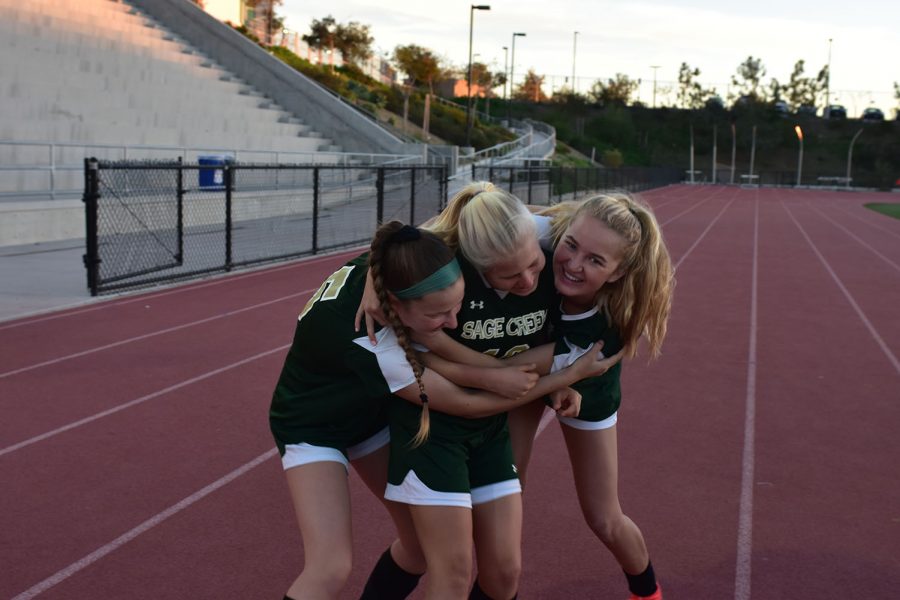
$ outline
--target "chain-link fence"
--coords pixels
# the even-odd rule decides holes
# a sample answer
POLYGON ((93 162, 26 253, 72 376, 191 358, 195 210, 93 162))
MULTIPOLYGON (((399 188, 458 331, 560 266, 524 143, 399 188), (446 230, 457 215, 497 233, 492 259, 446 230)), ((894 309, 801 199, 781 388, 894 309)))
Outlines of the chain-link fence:
MULTIPOLYGON (((448 182, 445 166, 356 166, 232 164, 222 156, 221 160, 187 164, 177 161, 162 162, 104 161, 89 158, 85 163, 85 194, 88 250, 84 258, 92 294, 193 277, 259 263, 298 257, 368 243, 379 223, 392 219, 418 224, 440 212, 447 202, 448 182)), ((540 163, 530 166, 472 166, 474 180, 490 180, 529 204, 547 205, 595 191, 616 190, 635 192, 680 181, 683 175, 676 169, 630 167, 617 169, 552 167, 540 163)))
POLYGON ((89 159, 85 163, 85 196, 87 229, 85 262, 91 294, 95 294, 234 269, 241 266, 308 255, 368 243, 379 222, 394 219, 417 224, 440 212, 446 202, 447 181, 443 166, 379 166, 259 165, 231 164, 227 161, 183 165, 182 161, 159 162, 108 162, 89 159))
POLYGON ((536 162, 533 166, 472 166, 472 180, 487 180, 517 196, 527 204, 538 205, 548 205, 565 200, 570 200, 590 192, 617 191, 637 192, 682 181, 683 177, 678 169, 651 167, 590 168, 553 167, 536 162))

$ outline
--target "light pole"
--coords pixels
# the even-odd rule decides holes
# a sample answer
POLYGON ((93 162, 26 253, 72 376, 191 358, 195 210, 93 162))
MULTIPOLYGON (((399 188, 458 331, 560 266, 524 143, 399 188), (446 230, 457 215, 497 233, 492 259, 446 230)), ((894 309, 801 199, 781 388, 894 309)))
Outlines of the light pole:
POLYGON ((797 178, 796 185, 798 188, 801 184, 802 171, 803 153, 803 135, 802 130, 799 125, 795 125, 795 131, 799 141, 799 151, 797 171, 797 178))
POLYGON ((465 137, 466 146, 470 146, 471 130, 472 126, 471 113, 471 96, 472 74, 472 52, 473 28, 474 10, 490 10, 490 5, 471 5, 470 10, 469 48, 468 72, 467 79, 467 93, 466 116, 466 139, 465 137))
POLYGON ((572 74, 572 90, 573 94, 577 93, 576 88, 575 80, 576 74, 576 60, 577 40, 579 32, 575 30, 573 38, 573 51, 572 74))
POLYGON ((851 167, 852 155, 853 147, 855 142, 859 136, 863 131, 861 128, 854 136, 851 141, 848 152, 847 166, 846 177, 846 187, 850 188, 851 178, 851 167))
POLYGON ((661 67, 657 65, 653 65, 649 68, 653 69, 653 101, 652 108, 655 108, 656 102, 657 78, 657 70, 661 67))
POLYGON ((506 103, 507 97, 507 85, 509 82, 507 81, 508 69, 508 47, 506 46, 501 47, 504 51, 504 86, 503 95, 504 103, 506 103))
POLYGON ((825 105, 826 107, 830 105, 830 84, 831 64, 831 60, 832 38, 828 38, 828 59, 827 63, 826 84, 826 98, 825 105))
POLYGON ((510 74, 509 82, 510 88, 510 100, 507 104, 507 121, 511 121, 511 107, 513 90, 514 80, 515 52, 515 43, 516 37, 525 37, 527 33, 519 32, 514 32, 512 35, 511 51, 510 74))

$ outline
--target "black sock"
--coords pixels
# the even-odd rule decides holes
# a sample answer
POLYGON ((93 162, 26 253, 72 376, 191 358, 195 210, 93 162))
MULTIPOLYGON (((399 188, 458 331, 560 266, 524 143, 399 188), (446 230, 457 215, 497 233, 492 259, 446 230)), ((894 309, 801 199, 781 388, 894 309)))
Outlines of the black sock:
MULTIPOLYGON (((487 595, 481 588, 476 577, 475 582, 469 596, 469 600, 496 600, 487 595)), ((511 600, 516 600, 518 596, 515 594, 511 600)))
POLYGON ((629 591, 633 594, 639 596, 649 596, 656 592, 657 588, 657 584, 652 565, 648 560, 648 566, 643 572, 637 575, 632 575, 625 573, 626 578, 628 582, 629 591))
POLYGON ((405 599, 417 586, 421 575, 410 573, 401 568, 392 557, 389 547, 380 557, 369 577, 359 600, 398 600, 405 599))

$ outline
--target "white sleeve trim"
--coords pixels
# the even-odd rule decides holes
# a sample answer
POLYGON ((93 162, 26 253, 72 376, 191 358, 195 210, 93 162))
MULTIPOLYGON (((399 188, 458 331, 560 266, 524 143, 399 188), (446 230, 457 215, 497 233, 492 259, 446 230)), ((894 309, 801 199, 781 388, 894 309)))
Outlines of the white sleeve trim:
POLYGON ((403 349, 400 345, 392 328, 384 326, 376 335, 377 345, 373 346, 365 336, 354 339, 353 342, 374 354, 379 365, 382 375, 392 394, 416 382, 415 375, 403 349))

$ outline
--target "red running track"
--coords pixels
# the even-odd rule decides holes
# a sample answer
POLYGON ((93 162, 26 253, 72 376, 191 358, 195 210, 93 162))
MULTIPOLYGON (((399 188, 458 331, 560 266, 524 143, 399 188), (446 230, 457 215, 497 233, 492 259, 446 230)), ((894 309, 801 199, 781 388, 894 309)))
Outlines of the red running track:
MULTIPOLYGON (((900 586, 900 435, 900 222, 863 208, 865 202, 893 200, 883 194, 672 185, 644 195, 655 208, 677 268, 676 299, 663 355, 657 362, 632 361, 624 367, 624 398, 619 421, 621 494, 624 509, 642 528, 668 599, 843 599, 895 597, 900 586)), ((355 251, 113 300, 0 324, 0 598, 177 598, 280 598, 302 565, 302 547, 267 425, 267 405, 300 308, 323 279, 355 251)), ((551 422, 537 441, 526 497, 522 599, 624 599, 627 595, 620 569, 582 523, 558 426, 551 422)), ((357 597, 369 569, 393 535, 381 506, 352 476, 356 563, 345 597, 357 597)))

